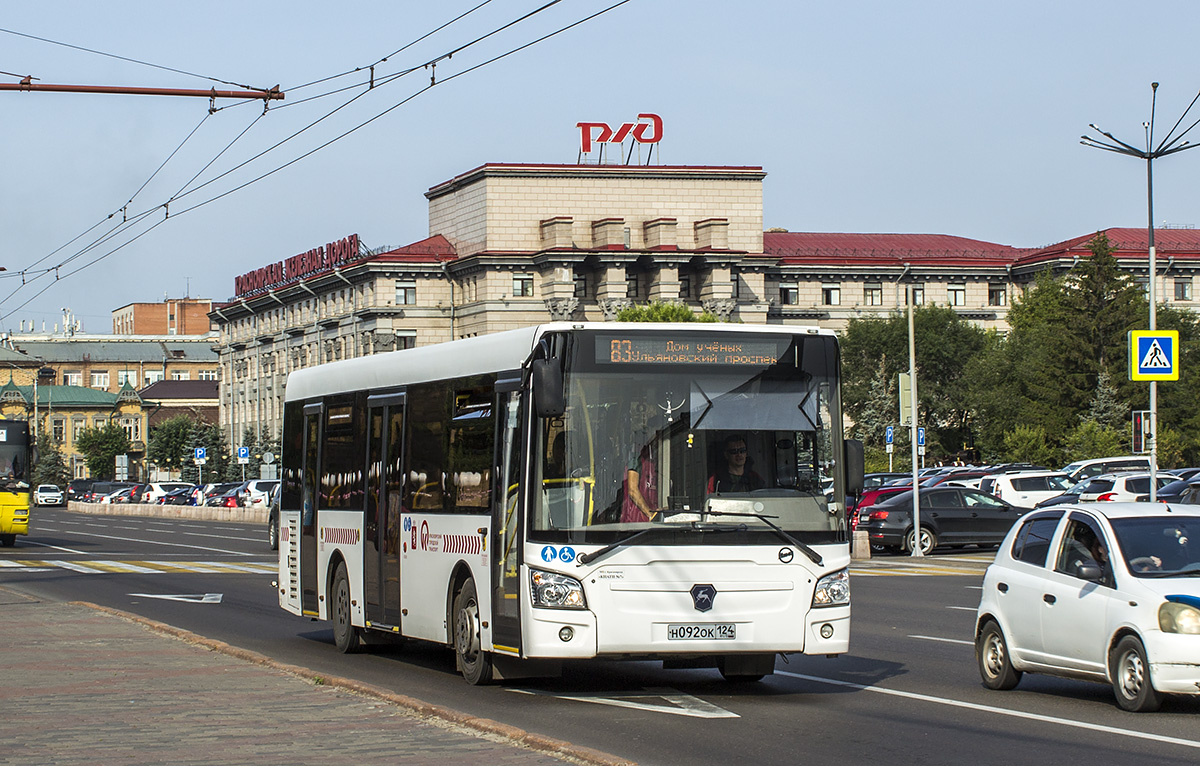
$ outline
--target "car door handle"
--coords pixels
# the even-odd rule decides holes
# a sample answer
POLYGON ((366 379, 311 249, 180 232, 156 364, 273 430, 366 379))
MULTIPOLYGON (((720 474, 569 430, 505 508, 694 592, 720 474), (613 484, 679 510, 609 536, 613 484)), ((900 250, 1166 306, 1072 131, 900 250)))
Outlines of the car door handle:
POLYGON ((1048 604, 1056 604, 1056 597, 1050 594, 1043 594, 1043 601, 1048 604))
POLYGON ((1009 586, 1005 582, 1001 582, 997 584, 998 590, 1002 593, 1007 593, 1009 586))

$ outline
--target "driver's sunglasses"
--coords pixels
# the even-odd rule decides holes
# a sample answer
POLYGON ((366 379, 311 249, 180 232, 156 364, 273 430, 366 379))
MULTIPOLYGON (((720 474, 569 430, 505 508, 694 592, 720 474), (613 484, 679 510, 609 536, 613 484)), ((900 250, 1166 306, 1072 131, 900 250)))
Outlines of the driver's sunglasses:
POLYGON ((740 448, 733 448, 726 450, 726 454, 732 455, 747 454, 747 448, 745 447, 740 448))

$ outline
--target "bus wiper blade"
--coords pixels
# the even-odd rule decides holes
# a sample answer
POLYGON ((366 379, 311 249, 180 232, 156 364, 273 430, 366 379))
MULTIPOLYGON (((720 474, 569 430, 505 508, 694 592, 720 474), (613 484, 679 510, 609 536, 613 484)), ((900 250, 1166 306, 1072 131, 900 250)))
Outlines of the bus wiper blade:
POLYGON ((727 516, 750 517, 758 519, 771 528, 781 538, 793 545, 808 557, 815 564, 819 566, 823 565, 823 559, 820 554, 806 544, 796 538, 770 520, 775 517, 757 513, 722 511, 705 511, 705 515, 716 516, 727 516))
POLYGON ((638 538, 649 533, 653 529, 644 529, 594 552, 579 555, 576 560, 578 566, 590 563, 603 556, 619 548, 629 544, 638 538))

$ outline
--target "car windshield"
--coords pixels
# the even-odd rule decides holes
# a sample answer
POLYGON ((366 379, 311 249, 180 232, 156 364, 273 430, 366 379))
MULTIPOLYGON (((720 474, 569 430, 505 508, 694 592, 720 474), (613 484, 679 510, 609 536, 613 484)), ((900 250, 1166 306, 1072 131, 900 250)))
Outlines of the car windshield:
POLYGON ((1200 575, 1200 517, 1154 516, 1116 519, 1110 520, 1123 556, 1131 572, 1140 577, 1167 577, 1175 575, 1200 575))
POLYGON ((831 337, 785 336, 743 341, 732 335, 724 344, 741 343, 754 351, 753 361, 724 364, 628 362, 610 355, 608 339, 598 338, 594 347, 576 347, 566 374, 567 408, 562 417, 543 420, 535 447, 536 495, 528 533, 532 540, 609 543, 645 529, 652 532, 638 543, 743 543, 747 534, 778 541, 773 524, 809 543, 834 541, 844 534, 843 498, 831 497, 833 478, 840 470, 841 420, 832 416, 836 409, 836 347, 831 337))

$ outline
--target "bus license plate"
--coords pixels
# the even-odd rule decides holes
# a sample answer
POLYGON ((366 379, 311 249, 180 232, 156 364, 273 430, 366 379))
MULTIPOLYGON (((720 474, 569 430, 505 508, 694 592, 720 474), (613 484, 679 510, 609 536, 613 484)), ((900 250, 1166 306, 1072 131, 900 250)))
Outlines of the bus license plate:
POLYGON ((736 638, 736 625, 732 623, 711 623, 709 624, 668 624, 667 629, 667 636, 669 640, 732 640, 736 638))

